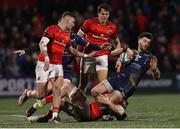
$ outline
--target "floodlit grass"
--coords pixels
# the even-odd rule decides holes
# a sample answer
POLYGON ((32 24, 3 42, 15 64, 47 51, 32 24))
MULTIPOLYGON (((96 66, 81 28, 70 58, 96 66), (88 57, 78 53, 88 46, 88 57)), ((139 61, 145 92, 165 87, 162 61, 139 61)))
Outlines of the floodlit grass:
MULTIPOLYGON (((122 128, 126 127, 130 128, 137 127, 147 128, 151 127, 152 128, 156 127, 157 128, 161 127, 172 128, 180 128, 180 95, 176 94, 153 94, 151 95, 138 95, 132 96, 129 100, 129 104, 127 109, 128 113, 128 118, 124 121, 104 121, 82 122, 78 122, 71 117, 62 112, 60 116, 62 120, 62 124, 56 125, 58 124, 44 123, 34 123, 28 122, 26 116, 25 118, 25 113, 26 109, 35 101, 32 99, 28 100, 26 104, 22 107, 18 107, 17 104, 17 98, 1 98, 0 101, 0 128, 35 128, 64 128, 62 127, 71 128, 122 128)), ((45 112, 49 109, 50 106, 45 106, 36 113, 37 114, 41 114, 45 112)))

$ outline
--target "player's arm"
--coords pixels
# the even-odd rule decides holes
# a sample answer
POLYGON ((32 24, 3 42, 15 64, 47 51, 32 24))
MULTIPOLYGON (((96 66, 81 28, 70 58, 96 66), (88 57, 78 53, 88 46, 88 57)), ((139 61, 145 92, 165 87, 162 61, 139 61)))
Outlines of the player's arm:
POLYGON ((119 55, 124 52, 126 52, 129 59, 133 59, 132 58, 134 55, 134 51, 132 49, 128 48, 117 48, 110 53, 111 56, 115 56, 119 55))
POLYGON ((76 49, 75 50, 72 46, 68 46, 70 47, 67 47, 68 52, 75 56, 83 58, 91 57, 95 56, 96 52, 93 52, 89 54, 85 54, 81 52, 76 49))
POLYGON ((113 103, 114 102, 111 102, 108 96, 99 94, 97 97, 97 101, 101 103, 101 104, 105 104, 106 105, 116 113, 120 115, 123 115, 125 112, 124 108, 119 104, 118 105, 113 103))
POLYGON ((80 28, 77 33, 77 35, 82 36, 80 37, 84 37, 85 34, 81 28, 80 28))
MULTIPOLYGON (((120 71, 122 64, 119 58, 118 58, 116 62, 116 66, 115 67, 117 72, 121 72, 120 71)), ((115 44, 116 44, 116 49, 120 49, 121 47, 120 41, 119 37, 115 37, 117 38, 113 39, 115 44)))
POLYGON ((115 44, 116 44, 116 48, 121 48, 120 40, 119 37, 115 37, 117 38, 113 39, 115 44))
POLYGON ((47 51, 47 45, 50 41, 50 39, 48 37, 44 36, 41 38, 40 44, 39 42, 39 47, 41 51, 41 52, 45 57, 45 62, 44 60, 45 65, 44 63, 44 69, 45 71, 48 70, 49 66, 49 57, 47 51))
POLYGON ((160 78, 160 71, 157 65, 158 62, 156 56, 153 56, 150 63, 150 68, 152 75, 154 79, 159 80, 160 78))
POLYGON ((91 44, 88 42, 82 37, 75 33, 72 33, 71 35, 71 39, 74 39, 75 41, 79 46, 86 47, 88 46, 88 49, 90 46, 90 50, 92 48, 94 50, 98 50, 102 49, 98 46, 94 44, 91 44))
POLYGON ((39 51, 39 45, 38 44, 33 46, 32 46, 28 48, 21 50, 12 51, 14 52, 12 53, 18 54, 20 56, 25 55, 23 54, 29 53, 35 51, 39 51))

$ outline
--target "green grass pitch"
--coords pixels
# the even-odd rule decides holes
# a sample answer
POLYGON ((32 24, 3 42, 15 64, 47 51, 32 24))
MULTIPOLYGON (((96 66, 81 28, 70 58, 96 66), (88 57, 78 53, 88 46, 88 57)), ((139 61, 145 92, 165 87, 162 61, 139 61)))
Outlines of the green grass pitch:
MULTIPOLYGON (((1 98, 0 101, 0 128, 55 128, 53 127, 60 128, 87 128, 85 127, 92 128, 122 128, 126 127, 131 128, 137 127, 136 128, 142 127, 140 128, 152 128, 156 127, 157 128, 161 127, 174 128, 180 128, 180 95, 178 94, 153 94, 149 95, 138 95, 132 96, 129 100, 129 104, 127 109, 128 113, 128 118, 124 121, 105 121, 83 122, 76 122, 72 117, 68 116, 64 113, 60 113, 60 116, 62 120, 62 124, 56 125, 58 124, 44 123, 34 123, 28 122, 25 116, 24 115, 26 109, 32 104, 34 100, 32 99, 28 101, 27 102, 23 107, 18 107, 17 104, 17 98, 1 98)), ((44 107, 42 108, 35 114, 40 114, 48 110, 49 106, 44 107)))

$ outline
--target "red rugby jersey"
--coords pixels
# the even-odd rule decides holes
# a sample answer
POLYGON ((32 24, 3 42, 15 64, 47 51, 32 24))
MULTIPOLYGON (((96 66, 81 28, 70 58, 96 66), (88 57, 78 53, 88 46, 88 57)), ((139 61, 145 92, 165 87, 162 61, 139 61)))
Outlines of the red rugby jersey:
MULTIPOLYGON (((114 39, 117 38, 117 28, 115 24, 109 21, 107 21, 105 25, 99 23, 98 18, 91 18, 93 19, 89 19, 85 20, 81 28, 81 29, 85 34, 85 39, 90 43, 95 44, 99 46, 101 46, 103 44, 107 44, 110 39, 114 39)), ((103 55, 108 54, 108 51, 106 50, 102 50, 98 51, 96 56, 99 56, 103 55)))
MULTIPOLYGON (((71 45, 70 34, 69 32, 66 32, 63 30, 57 25, 52 25, 48 27, 47 27, 44 32, 44 33, 43 37, 44 36, 50 39, 50 41, 47 45, 47 49, 48 55, 50 59, 50 63, 53 64, 62 64, 62 58, 64 51, 64 50, 66 46, 70 46, 71 45)), ((41 52, 39 55, 39 61, 45 62, 44 61, 44 56, 41 52)))

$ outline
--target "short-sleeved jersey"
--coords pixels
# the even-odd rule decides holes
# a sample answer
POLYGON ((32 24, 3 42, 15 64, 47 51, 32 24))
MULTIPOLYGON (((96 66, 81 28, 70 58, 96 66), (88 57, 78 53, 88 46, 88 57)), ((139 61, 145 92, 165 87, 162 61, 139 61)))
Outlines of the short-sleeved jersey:
MULTIPOLYGON (((65 47, 66 47, 71 45, 70 34, 69 32, 66 32, 63 30, 57 25, 52 25, 48 27, 47 27, 44 32, 44 33, 43 37, 44 36, 50 39, 50 41, 47 45, 47 49, 48 55, 50 59, 50 63, 53 64, 62 64, 62 58, 64 51, 65 47)), ((44 55, 40 53, 39 56, 39 61, 43 61, 44 63, 44 55)))
POLYGON ((125 67, 123 71, 122 70, 121 75, 128 79, 128 80, 132 80, 136 82, 136 86, 137 85, 139 81, 140 81, 142 77, 146 72, 149 68, 150 63, 152 56, 152 54, 147 53, 137 52, 137 55, 136 53, 135 57, 129 64, 125 65, 125 67))
MULTIPOLYGON (((91 18, 93 19, 89 19, 85 20, 81 28, 81 29, 85 34, 85 39, 90 43, 95 44, 99 46, 101 46, 103 44, 107 44, 110 39, 114 39, 117 38, 117 28, 115 24, 109 21, 107 21, 105 25, 99 23, 98 18, 91 18)), ((108 51, 106 50, 101 50, 97 52, 97 56, 99 56, 103 55, 108 54, 108 51)))

